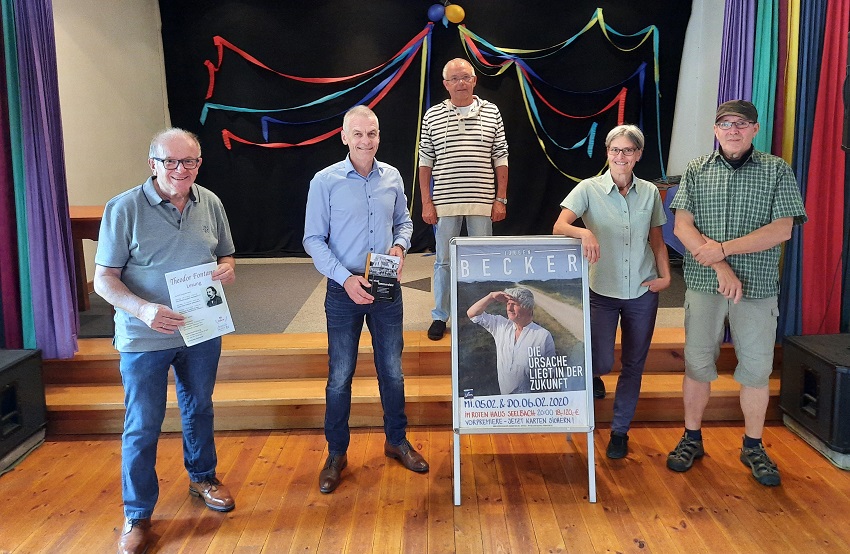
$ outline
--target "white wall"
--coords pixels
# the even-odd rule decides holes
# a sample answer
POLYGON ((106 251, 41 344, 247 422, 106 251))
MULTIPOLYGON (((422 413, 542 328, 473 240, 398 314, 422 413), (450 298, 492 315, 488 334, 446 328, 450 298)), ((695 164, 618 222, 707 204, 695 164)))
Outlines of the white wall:
POLYGON ((717 105, 724 10, 725 0, 694 0, 691 17, 686 34, 681 65, 670 151, 667 161, 667 175, 681 175, 688 161, 700 155, 711 152, 714 147, 713 123, 717 105))
MULTIPOLYGON (((150 139, 158 130, 169 126, 158 0, 53 0, 53 6, 57 53, 58 77, 69 199, 70 205, 101 205, 115 195, 144 181, 149 174, 147 156, 150 139)), ((84 240, 86 251, 86 267, 90 280, 93 273, 94 242, 84 240)))

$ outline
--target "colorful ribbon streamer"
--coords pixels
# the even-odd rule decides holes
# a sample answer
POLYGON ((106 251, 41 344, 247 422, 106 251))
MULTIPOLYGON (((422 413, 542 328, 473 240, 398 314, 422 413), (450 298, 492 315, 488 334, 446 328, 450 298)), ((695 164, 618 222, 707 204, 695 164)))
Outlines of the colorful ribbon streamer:
MULTIPOLYGON (((535 72, 528 62, 560 53, 578 38, 598 25, 605 38, 618 49, 624 52, 635 51, 652 38, 658 149, 662 177, 667 178, 661 151, 658 28, 651 25, 633 34, 622 34, 605 23, 602 8, 597 8, 591 18, 578 33, 555 45, 540 49, 507 48, 494 45, 462 25, 458 26, 461 42, 470 59, 485 75, 498 76, 515 66, 526 111, 539 144, 550 163, 573 182, 582 180, 560 169, 550 155, 548 143, 561 150, 586 149, 590 158, 596 141, 597 122, 591 124, 586 136, 571 146, 558 143, 546 129, 538 107, 538 101, 555 115, 572 119, 591 119, 616 108, 618 125, 623 122, 628 91, 627 82, 636 78, 639 98, 644 98, 647 63, 643 62, 631 75, 620 83, 599 90, 579 92, 567 90, 549 83, 535 72), (574 94, 601 94, 611 90, 620 89, 604 107, 592 114, 569 114, 547 99, 536 82, 556 90, 574 94), (617 44, 614 38, 640 38, 639 43, 628 47, 617 44)), ((286 148, 312 145, 334 136, 342 129, 336 129, 299 142, 269 142, 269 126, 274 125, 310 125, 338 118, 344 112, 317 119, 302 121, 286 121, 266 114, 311 108, 342 97, 375 80, 381 80, 355 104, 364 104, 373 107, 385 97, 406 71, 417 54, 422 51, 420 77, 419 119, 431 101, 428 79, 431 70, 430 39, 434 24, 430 21, 424 29, 411 39, 391 58, 367 71, 340 77, 306 77, 290 75, 273 69, 251 55, 219 36, 213 38, 218 51, 218 62, 206 61, 210 79, 206 99, 211 100, 215 90, 215 77, 223 65, 225 48, 251 63, 284 78, 310 84, 328 84, 357 81, 351 86, 300 105, 265 109, 242 107, 210 102, 203 104, 200 121, 204 124, 211 109, 243 113, 264 114, 261 119, 263 142, 254 142, 238 136, 226 129, 221 130, 224 143, 229 150, 234 142, 268 148, 286 148)), ((641 109, 639 125, 643 126, 643 111, 641 109)), ((414 153, 414 178, 416 174, 416 153, 414 153)), ((416 144, 421 139, 417 127, 416 144)))
MULTIPOLYGON (((537 125, 557 147, 564 148, 553 141, 543 128, 529 89, 549 107, 563 117, 573 117, 553 108, 530 82, 532 77, 558 90, 565 90, 547 83, 527 65, 526 60, 545 58, 559 52, 598 24, 602 33, 609 42, 620 51, 629 52, 637 49, 652 38, 655 91, 656 123, 660 170, 663 178, 667 178, 661 144, 660 125, 660 93, 659 32, 655 25, 651 25, 633 34, 620 33, 605 23, 602 8, 597 8, 590 20, 579 32, 563 42, 546 48, 532 50, 500 47, 492 44, 461 24, 458 28, 462 45, 469 55, 470 59, 476 62, 483 73, 494 76, 504 73, 512 63, 516 65, 526 107, 536 132, 537 125), (613 39, 611 35, 624 38, 640 37, 638 44, 630 47, 619 46, 613 39), (488 57, 498 61, 491 62, 488 57), (534 126, 534 119, 539 124, 534 126)), ((646 62, 631 77, 638 76, 640 97, 644 97, 645 70, 646 62)), ((643 114, 641 110, 639 125, 643 128, 643 114)), ((620 114, 624 113, 625 106, 621 105, 620 114)), ((593 94, 601 91, 589 91, 585 94, 593 94)), ((622 124, 622 117, 618 117, 618 122, 622 124)), ((546 154, 551 164, 555 164, 546 154)))
MULTIPOLYGON (((404 74, 421 48, 426 38, 429 34, 434 25, 430 22, 418 36, 419 40, 408 42, 408 47, 398 53, 393 59, 403 60, 401 67, 374 88, 363 98, 351 106, 365 103, 371 108, 378 104, 392 89, 404 74)), ((225 147, 231 150, 233 141, 248 145, 260 146, 266 148, 286 148, 311 145, 328 139, 339 133, 341 127, 309 139, 297 143, 275 142, 268 142, 268 124, 273 123, 287 125, 314 123, 325 121, 338 117, 348 110, 316 121, 298 122, 287 122, 266 116, 262 118, 262 129, 265 143, 254 142, 240 137, 226 129, 222 129, 222 136, 225 147)), ((274 111, 276 110, 258 110, 239 108, 238 111, 249 111, 254 113, 274 111)), ((385 63, 378 68, 392 66, 385 63)), ((341 94, 328 95, 335 98, 341 94)), ((313 102, 309 104, 314 105, 319 102, 313 102)))
MULTIPOLYGON (((278 75, 293 80, 309 83, 324 84, 342 82, 352 80, 379 70, 390 62, 385 62, 367 71, 343 77, 303 77, 291 75, 274 70, 257 59, 220 36, 214 36, 213 40, 218 52, 218 63, 214 65, 210 60, 204 62, 209 72, 209 86, 205 99, 211 98, 214 92, 215 82, 215 75, 221 68, 223 62, 224 48, 229 49, 251 63, 278 75)), ((409 49, 414 43, 418 42, 433 30, 433 23, 429 22, 423 30, 409 41, 393 58, 397 57, 404 51, 409 49)))

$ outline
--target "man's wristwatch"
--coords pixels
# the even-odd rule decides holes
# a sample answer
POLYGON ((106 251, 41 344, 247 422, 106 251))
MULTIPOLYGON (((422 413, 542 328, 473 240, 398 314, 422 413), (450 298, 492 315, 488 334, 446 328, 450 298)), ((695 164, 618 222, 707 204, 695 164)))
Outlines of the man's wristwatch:
POLYGON ((508 201, 506 198, 501 198, 497 197, 496 196, 495 201, 502 203, 503 205, 507 205, 508 201))
POLYGON ((397 243, 392 246, 400 248, 402 251, 402 256, 403 258, 406 257, 406 249, 401 245, 397 243))

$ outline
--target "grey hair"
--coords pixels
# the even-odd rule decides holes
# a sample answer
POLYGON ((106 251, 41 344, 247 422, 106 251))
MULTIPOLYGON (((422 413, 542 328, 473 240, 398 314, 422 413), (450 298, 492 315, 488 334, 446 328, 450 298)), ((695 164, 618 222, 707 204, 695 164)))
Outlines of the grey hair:
POLYGON ((631 141, 638 150, 643 150, 645 143, 644 135, 638 126, 625 124, 626 125, 619 125, 612 129, 608 134, 605 141, 606 148, 609 148, 612 141, 621 136, 625 137, 631 141))
POLYGON ((347 135, 349 131, 350 120, 356 116, 360 116, 373 118, 379 128, 379 124, 377 116, 368 106, 362 105, 357 105, 347 111, 344 116, 343 123, 343 133, 344 131, 347 135))
POLYGON ((462 62, 469 66, 471 75, 475 76, 474 68, 470 62, 465 59, 461 58, 455 58, 446 63, 442 71, 443 80, 447 80, 448 74, 448 68, 450 64, 457 62, 462 62))
POLYGON ((513 287, 504 289, 504 293, 511 297, 524 308, 530 310, 534 310, 535 302, 533 294, 529 289, 522 287, 513 287))
POLYGON ((196 144, 198 151, 198 157, 201 157, 201 147, 198 136, 195 133, 179 128, 174 127, 158 132, 151 140, 149 151, 149 158, 153 158, 158 157, 161 153, 161 147, 163 143, 172 138, 179 136, 183 136, 188 138, 196 144))

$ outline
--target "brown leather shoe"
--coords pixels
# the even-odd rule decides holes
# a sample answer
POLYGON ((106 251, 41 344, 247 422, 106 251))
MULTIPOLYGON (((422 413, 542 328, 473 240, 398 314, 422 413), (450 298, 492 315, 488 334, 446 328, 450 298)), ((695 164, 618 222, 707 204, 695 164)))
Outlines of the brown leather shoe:
POLYGON ((189 492, 194 496, 202 498, 207 507, 215 511, 222 512, 229 512, 235 508, 235 502, 226 486, 224 486, 216 477, 212 477, 202 482, 190 482, 189 487, 189 492))
POLYGON ((384 451, 387 457, 397 459, 409 470, 419 473, 424 473, 429 471, 429 465, 421 455, 412 446, 407 439, 400 445, 394 446, 385 441, 384 451))
POLYGON ((125 518, 121 536, 118 543, 118 554, 143 554, 147 551, 151 538, 150 532, 151 526, 151 522, 150 518, 134 520, 125 518))
POLYGON ((321 472, 319 478, 319 486, 320 492, 327 494, 332 492, 337 488, 341 481, 341 472, 347 465, 347 454, 340 455, 329 455, 321 472))

